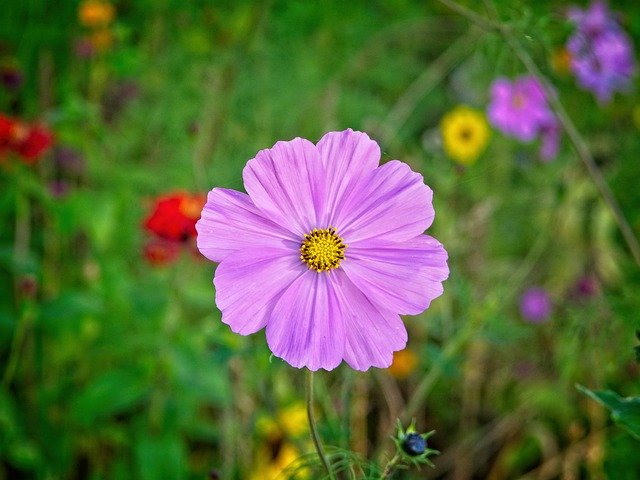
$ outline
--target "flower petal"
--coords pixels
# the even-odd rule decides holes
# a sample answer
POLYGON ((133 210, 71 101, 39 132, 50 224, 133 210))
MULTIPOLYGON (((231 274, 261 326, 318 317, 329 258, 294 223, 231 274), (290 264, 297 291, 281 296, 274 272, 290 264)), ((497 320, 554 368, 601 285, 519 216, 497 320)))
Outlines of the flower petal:
POLYGON ((441 295, 443 291, 442 282, 448 277, 449 271, 447 264, 448 254, 438 240, 426 235, 421 235, 411 240, 403 242, 383 242, 371 239, 348 246, 347 257, 341 265, 348 277, 371 301, 392 311, 407 315, 418 315, 428 308, 432 300, 441 295))
POLYGON ((336 208, 335 219, 335 227, 348 244, 369 238, 375 237, 390 241, 399 241, 411 239, 424 232, 431 224, 435 215, 432 204, 433 191, 425 185, 421 174, 414 172, 404 163, 395 160, 387 163, 364 175, 360 181, 336 208))
POLYGON ((344 324, 338 299, 332 283, 332 273, 308 271, 297 278, 281 296, 273 309, 266 328, 266 337, 269 346, 274 355, 281 358, 296 368, 306 367, 313 371, 320 369, 332 370, 339 365, 343 357, 345 338, 344 324))
POLYGON ((209 192, 207 200, 200 219, 196 224, 198 248, 203 255, 214 262, 220 262, 233 252, 247 247, 262 248, 263 246, 282 247, 292 242, 299 243, 294 235, 273 222, 265 218, 261 211, 256 208, 248 195, 237 191, 220 188, 216 188, 209 192))
POLYGON ((378 166, 381 154, 379 145, 365 133, 348 129, 341 132, 330 132, 324 135, 316 145, 326 172, 326 201, 325 218, 321 218, 321 227, 331 226, 334 222, 333 213, 335 205, 339 204, 344 195, 349 192, 363 175, 373 170, 378 166))
POLYGON ((254 204, 271 220, 293 232, 300 238, 318 225, 324 204, 324 171, 318 150, 314 144, 302 138, 297 138, 286 142, 279 141, 270 149, 261 150, 256 157, 248 162, 243 172, 244 185, 254 204))
POLYGON ((216 269, 214 280, 216 291, 216 304, 222 312, 222 321, 230 326, 232 331, 244 335, 255 333, 266 325, 270 313, 279 296, 291 283, 308 270, 299 259, 298 253, 294 249, 263 247, 259 249, 249 248, 237 251, 225 258, 216 269))
POLYGON ((394 352, 405 348, 407 340, 407 331, 399 315, 386 309, 375 305, 354 285, 343 271, 338 269, 331 273, 342 311, 345 333, 344 359, 353 368, 364 372, 371 367, 386 368, 391 365, 394 352))

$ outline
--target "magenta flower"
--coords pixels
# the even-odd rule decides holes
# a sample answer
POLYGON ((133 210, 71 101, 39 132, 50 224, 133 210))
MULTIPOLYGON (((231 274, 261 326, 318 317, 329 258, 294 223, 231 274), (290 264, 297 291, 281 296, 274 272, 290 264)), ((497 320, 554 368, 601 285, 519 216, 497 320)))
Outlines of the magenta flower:
POLYGON ((524 142, 530 142, 540 136, 542 140, 540 154, 543 160, 549 160, 555 157, 559 148, 560 134, 560 127, 557 119, 551 110, 547 102, 544 91, 536 78, 532 76, 521 76, 512 82, 505 78, 497 78, 491 86, 491 101, 487 110, 487 115, 491 124, 507 136, 511 136, 524 142))
POLYGON ((211 260, 220 263, 215 272, 216 302, 222 313, 222 320, 236 333, 248 335, 265 328, 267 343, 273 353, 295 367, 332 370, 344 360, 354 369, 365 370, 372 366, 386 368, 392 363, 393 352, 405 348, 408 335, 399 314, 415 315, 423 312, 442 291, 442 282, 448 277, 447 252, 437 240, 423 233, 433 222, 432 190, 424 184, 421 175, 412 171, 406 164, 394 160, 379 166, 381 148, 364 133, 348 130, 327 133, 316 145, 302 138, 277 143, 270 149, 260 151, 245 167, 242 177, 248 194, 221 188, 211 190, 197 226, 199 251, 211 260))
POLYGON ((635 61, 632 41, 619 25, 605 3, 601 1, 594 1, 588 9, 584 11, 574 8, 570 10, 568 16, 577 26, 576 30, 567 41, 567 49, 571 57, 570 65, 579 85, 583 88, 594 93, 600 103, 609 102, 615 92, 628 90, 635 70, 635 61))
POLYGON ((520 300, 520 310, 523 317, 527 320, 533 323, 542 323, 548 320, 552 309, 552 302, 546 290, 539 287, 533 287, 524 292, 520 300))

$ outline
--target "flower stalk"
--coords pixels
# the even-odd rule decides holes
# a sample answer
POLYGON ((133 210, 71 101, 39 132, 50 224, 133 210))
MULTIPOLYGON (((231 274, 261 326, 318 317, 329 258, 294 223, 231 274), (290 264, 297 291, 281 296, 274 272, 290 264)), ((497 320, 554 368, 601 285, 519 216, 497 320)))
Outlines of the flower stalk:
POLYGON ((318 456, 330 479, 335 480, 336 478, 334 474, 329 461, 324 450, 317 428, 313 405, 314 401, 314 393, 313 386, 314 372, 310 370, 307 370, 306 387, 306 401, 308 421, 313 442, 318 456))

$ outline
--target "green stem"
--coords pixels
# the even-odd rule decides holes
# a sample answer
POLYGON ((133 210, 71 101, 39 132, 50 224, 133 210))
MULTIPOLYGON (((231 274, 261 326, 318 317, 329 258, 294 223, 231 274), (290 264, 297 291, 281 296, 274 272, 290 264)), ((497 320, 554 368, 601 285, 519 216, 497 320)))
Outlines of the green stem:
POLYGON ((392 473, 395 466, 398 462, 400 460, 400 456, 397 452, 392 459, 386 464, 382 474, 380 478, 380 480, 384 480, 388 478, 391 473, 392 473))
POLYGON ((315 418, 313 405, 314 401, 313 384, 313 380, 314 372, 307 370, 306 396, 307 410, 307 414, 312 438, 318 455, 330 479, 335 480, 335 476, 326 455, 318 432, 315 418))

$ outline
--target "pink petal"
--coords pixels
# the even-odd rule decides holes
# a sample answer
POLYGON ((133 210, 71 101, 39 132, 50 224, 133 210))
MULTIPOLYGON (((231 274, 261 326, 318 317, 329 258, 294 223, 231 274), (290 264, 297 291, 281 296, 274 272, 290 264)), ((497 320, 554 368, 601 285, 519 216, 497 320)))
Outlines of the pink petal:
POLYGON ((333 272, 316 272, 308 269, 305 274, 297 278, 281 296, 274 308, 266 328, 266 337, 269 346, 274 355, 281 358, 291 365, 298 368, 306 367, 313 371, 320 369, 332 370, 339 365, 343 357, 345 338, 345 332, 341 309, 331 279, 333 272))
POLYGON ((294 233, 300 238, 318 225, 324 205, 324 171, 318 150, 315 145, 304 139, 297 138, 286 142, 279 141, 270 149, 261 150, 256 157, 248 162, 243 172, 244 185, 254 204, 271 220, 294 233))
POLYGON ((335 205, 339 204, 345 194, 351 190, 363 175, 373 170, 378 166, 380 159, 380 147, 375 141, 371 140, 367 134, 349 129, 341 132, 330 132, 324 135, 317 144, 321 159, 325 169, 327 182, 326 211, 326 218, 321 219, 321 227, 331 226, 334 222, 333 213, 335 205))
POLYGON ((220 262, 233 252, 247 247, 260 248, 264 246, 279 247, 295 242, 294 249, 299 242, 296 236, 264 217, 261 211, 256 208, 248 195, 237 191, 220 188, 216 188, 209 192, 207 202, 196 225, 196 229, 198 233, 197 242, 198 248, 203 255, 214 262, 220 262))
POLYGON ((334 271, 333 281, 341 305, 345 331, 344 359, 354 369, 364 371, 371 367, 386 368, 392 364, 393 352, 404 349, 407 341, 407 333, 404 325, 398 314, 373 304, 349 279, 345 273, 339 269, 334 271))
POLYGON ((350 280, 374 303, 401 314, 418 315, 428 308, 432 300, 441 295, 443 291, 442 283, 448 276, 447 253, 438 241, 428 235, 421 235, 409 241, 393 243, 374 240, 367 240, 348 246, 347 257, 341 265, 350 280))
POLYGON ((299 260, 299 252, 293 249, 262 247, 260 249, 248 248, 234 252, 225 258, 216 269, 214 280, 216 291, 216 304, 222 312, 222 321, 230 326, 235 333, 246 335, 256 332, 265 326, 272 309, 280 294, 298 277, 310 270, 299 260))
POLYGON ((334 226, 347 244, 373 237, 390 241, 399 241, 411 239, 424 232, 431 224, 435 215, 432 204, 433 191, 425 185, 421 174, 414 172, 404 163, 395 160, 389 162, 362 176, 360 181, 336 208, 334 226))

